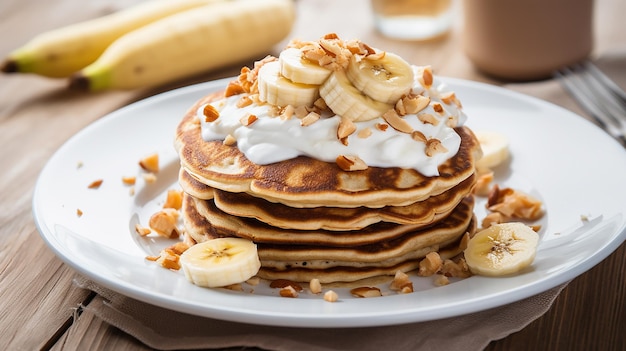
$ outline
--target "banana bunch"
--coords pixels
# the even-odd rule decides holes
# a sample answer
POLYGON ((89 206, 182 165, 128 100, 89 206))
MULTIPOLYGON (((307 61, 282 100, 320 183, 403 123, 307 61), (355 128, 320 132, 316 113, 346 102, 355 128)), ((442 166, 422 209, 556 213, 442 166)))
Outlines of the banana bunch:
POLYGON ((500 276, 512 274, 518 272, 527 267, 533 262, 536 254, 539 237, 537 233, 528 226, 519 222, 510 222, 508 223, 495 224, 477 233, 470 239, 464 252, 465 260, 471 271, 475 274, 490 276, 500 276))
POLYGON ((228 237, 209 240, 192 246, 183 253, 180 258, 181 266, 186 277, 189 281, 196 285, 204 287, 222 287, 243 282, 256 275, 261 266, 257 251, 256 245, 251 241, 245 239, 228 237))
POLYGON ((292 105, 297 106, 311 106, 320 96, 333 112, 354 121, 364 121, 379 117, 388 110, 392 109, 396 101, 411 90, 413 83, 413 71, 410 65, 397 55, 390 53, 362 57, 352 55, 346 69, 332 69, 320 66, 317 62, 304 58, 302 49, 288 48, 279 55, 278 60, 264 64, 260 69, 258 75, 259 97, 261 101, 280 106, 292 105))
POLYGON ((89 90, 120 89, 129 89, 154 86, 262 55, 290 33, 295 17, 295 10, 292 0, 175 0, 150 0, 134 7, 100 18, 42 34, 9 55, 2 67, 3 72, 34 73, 51 77, 70 78, 70 87, 89 90))

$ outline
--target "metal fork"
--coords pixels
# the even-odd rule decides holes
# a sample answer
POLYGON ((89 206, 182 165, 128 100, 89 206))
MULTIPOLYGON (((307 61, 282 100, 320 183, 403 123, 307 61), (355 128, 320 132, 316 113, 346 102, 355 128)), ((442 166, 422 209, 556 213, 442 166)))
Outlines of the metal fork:
POLYGON ((577 102, 583 110, 587 113, 608 133, 619 141, 622 145, 626 147, 626 93, 589 60, 573 66, 566 67, 554 72, 554 75, 565 89, 577 102))

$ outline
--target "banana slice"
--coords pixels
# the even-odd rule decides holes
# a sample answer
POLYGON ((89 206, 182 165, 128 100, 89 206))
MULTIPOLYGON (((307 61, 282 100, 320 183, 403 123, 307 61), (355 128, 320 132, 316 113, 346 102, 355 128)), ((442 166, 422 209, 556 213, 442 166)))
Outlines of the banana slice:
POLYGON ((259 71, 258 76, 259 99, 270 104, 280 106, 285 106, 289 105, 296 106, 312 106, 315 101, 319 96, 319 86, 307 84, 295 83, 281 75, 280 61, 272 61, 263 65, 259 71))
POLYGON ((280 67, 280 71, 283 76, 295 83, 299 83, 315 85, 320 85, 330 76, 331 70, 324 68, 313 62, 302 57, 303 53, 299 48, 287 48, 280 53, 279 57, 280 67))
POLYGON ((475 131, 475 134, 481 146, 483 155, 476 163, 477 168, 482 169, 490 169, 495 167, 506 161, 509 157, 509 141, 507 137, 500 133, 492 131, 475 131))
POLYGON ((404 95, 410 92, 414 79, 414 74, 410 64, 399 56, 392 53, 385 52, 385 55, 378 59, 371 59, 367 57, 362 58, 356 54, 352 56, 348 65, 347 72, 347 77, 354 86, 372 99, 389 104, 394 104, 404 95))
POLYGON ((533 261, 535 257, 539 238, 538 234, 525 224, 518 222, 510 222, 508 223, 496 224, 475 234, 469 241, 467 247, 464 252, 466 262, 473 273, 488 276, 500 276, 515 273, 530 265, 533 261))
POLYGON ((389 104, 374 100, 360 92, 348 79, 344 71, 338 70, 333 72, 330 76, 320 87, 320 95, 325 101, 328 107, 336 114, 354 121, 365 121, 380 117, 386 112, 394 107, 389 104))
POLYGON ((218 238, 199 243, 186 250, 180 257, 180 262, 186 278, 193 283, 199 286, 208 287, 221 287, 243 282, 254 276, 259 270, 261 266, 256 246, 252 241, 239 238, 218 238))

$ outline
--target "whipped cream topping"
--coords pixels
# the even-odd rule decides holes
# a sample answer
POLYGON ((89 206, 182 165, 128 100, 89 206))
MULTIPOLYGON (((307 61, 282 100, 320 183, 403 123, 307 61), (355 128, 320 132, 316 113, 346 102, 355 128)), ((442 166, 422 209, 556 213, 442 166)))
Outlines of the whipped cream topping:
POLYGON ((211 103, 220 113, 219 118, 212 122, 206 122, 203 113, 204 105, 198 109, 197 114, 201 122, 202 136, 205 141, 224 140, 229 134, 237 140, 236 146, 252 162, 262 165, 286 160, 303 155, 327 162, 333 162, 341 155, 357 156, 369 166, 386 168, 395 167, 414 169, 426 176, 437 176, 439 166, 457 153, 461 140, 456 131, 447 124, 448 119, 456 120, 456 126, 465 124, 466 116, 456 104, 443 102, 441 98, 451 90, 435 76, 432 86, 426 90, 416 79, 412 91, 431 98, 430 105, 419 113, 428 113, 436 117, 439 121, 436 125, 421 122, 415 114, 408 114, 402 117, 413 129, 422 133, 429 139, 437 138, 447 150, 427 156, 425 152, 426 144, 413 139, 410 134, 397 131, 390 126, 384 131, 377 128, 377 124, 386 124, 382 117, 367 121, 353 123, 357 128, 356 132, 349 136, 347 146, 337 138, 337 130, 341 117, 325 111, 319 120, 307 126, 301 126, 301 120, 295 117, 286 120, 272 115, 268 104, 254 104, 241 108, 236 105, 241 96, 235 95, 215 101, 211 103), (239 121, 251 113, 259 119, 246 127, 239 121), (444 109, 443 113, 434 112, 433 103, 439 103, 444 109), (360 132, 369 128, 369 136, 365 137, 360 132))

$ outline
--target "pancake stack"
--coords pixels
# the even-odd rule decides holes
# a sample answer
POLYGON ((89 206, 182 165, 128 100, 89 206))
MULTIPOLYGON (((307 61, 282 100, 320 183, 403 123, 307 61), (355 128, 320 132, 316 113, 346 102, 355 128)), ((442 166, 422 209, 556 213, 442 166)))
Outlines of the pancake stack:
POLYGON ((224 97, 224 91, 205 96, 192 106, 177 127, 175 145, 181 160, 179 182, 184 192, 182 216, 186 233, 198 243, 221 237, 238 237, 248 239, 256 243, 262 267, 256 276, 269 280, 284 279, 306 283, 315 278, 324 283, 349 282, 414 270, 426 254, 435 250, 444 258, 452 257, 462 250, 463 237, 475 231, 474 202, 471 192, 475 182, 475 160, 481 149, 472 131, 462 125, 453 127, 461 141, 457 152, 438 167, 438 174, 427 176, 411 168, 369 166, 359 170, 344 170, 334 162, 327 162, 303 155, 267 164, 254 163, 234 144, 218 140, 203 140, 200 117, 203 107, 224 97))

